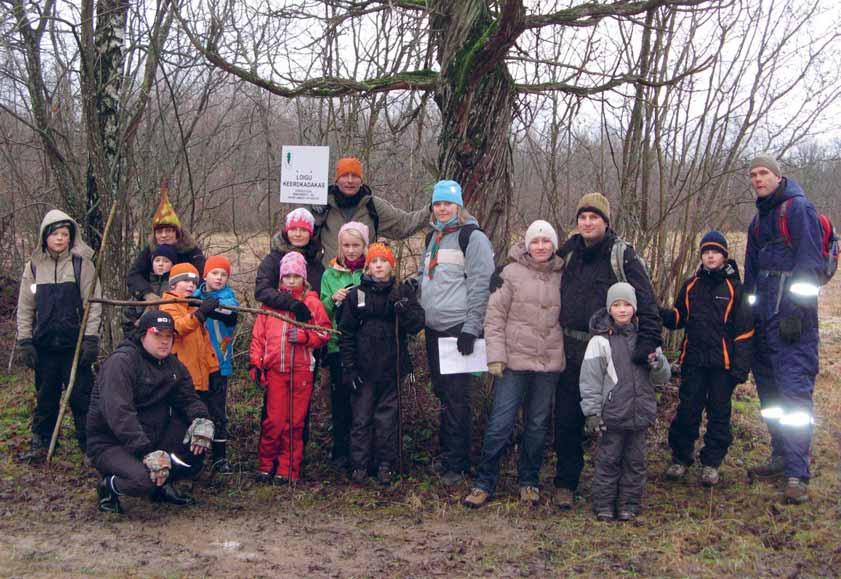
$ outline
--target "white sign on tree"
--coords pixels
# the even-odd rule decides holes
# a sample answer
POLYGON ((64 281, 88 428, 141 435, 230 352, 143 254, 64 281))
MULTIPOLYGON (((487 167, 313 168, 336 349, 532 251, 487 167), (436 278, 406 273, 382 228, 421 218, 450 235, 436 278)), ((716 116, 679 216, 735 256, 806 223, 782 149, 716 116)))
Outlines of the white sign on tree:
POLYGON ((281 203, 322 205, 327 205, 329 154, 329 146, 290 146, 284 145, 282 149, 280 199, 281 203))

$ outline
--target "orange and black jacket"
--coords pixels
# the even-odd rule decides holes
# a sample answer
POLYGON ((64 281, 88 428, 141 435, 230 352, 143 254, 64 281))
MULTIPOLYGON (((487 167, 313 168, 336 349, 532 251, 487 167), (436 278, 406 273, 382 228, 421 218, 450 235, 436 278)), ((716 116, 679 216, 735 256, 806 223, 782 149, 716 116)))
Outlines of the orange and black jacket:
POLYGON ((681 365, 724 368, 742 379, 746 378, 751 365, 753 329, 753 315, 743 290, 737 266, 733 260, 729 260, 720 270, 710 271, 701 266, 697 272, 682 285, 673 308, 659 310, 665 327, 673 330, 684 329, 685 333, 680 360, 681 365))

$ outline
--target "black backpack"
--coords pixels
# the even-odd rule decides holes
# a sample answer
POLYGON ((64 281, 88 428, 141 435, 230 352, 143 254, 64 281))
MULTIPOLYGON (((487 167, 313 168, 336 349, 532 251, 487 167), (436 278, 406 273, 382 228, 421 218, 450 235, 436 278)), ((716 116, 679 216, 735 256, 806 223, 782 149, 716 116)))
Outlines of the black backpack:
MULTIPOLYGON (((73 253, 72 259, 75 282, 75 284, 81 295, 80 284, 81 273, 82 263, 82 257, 73 253)), ((36 280, 36 269, 34 263, 30 262, 30 268, 34 283, 36 280)))

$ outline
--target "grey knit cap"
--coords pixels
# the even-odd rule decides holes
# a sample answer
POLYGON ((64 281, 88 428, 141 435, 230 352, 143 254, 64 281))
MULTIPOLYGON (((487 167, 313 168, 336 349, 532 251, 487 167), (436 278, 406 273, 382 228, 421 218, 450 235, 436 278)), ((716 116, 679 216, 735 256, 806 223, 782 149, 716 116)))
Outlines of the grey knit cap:
POLYGON ((771 154, 766 153, 762 153, 753 158, 750 164, 750 170, 759 167, 763 167, 768 169, 778 177, 781 177, 781 168, 777 161, 771 154))
POLYGON ((635 312, 637 311, 637 300, 635 291, 633 286, 624 282, 617 282, 610 287, 607 294, 606 305, 608 311, 614 302, 621 299, 631 304, 635 312))

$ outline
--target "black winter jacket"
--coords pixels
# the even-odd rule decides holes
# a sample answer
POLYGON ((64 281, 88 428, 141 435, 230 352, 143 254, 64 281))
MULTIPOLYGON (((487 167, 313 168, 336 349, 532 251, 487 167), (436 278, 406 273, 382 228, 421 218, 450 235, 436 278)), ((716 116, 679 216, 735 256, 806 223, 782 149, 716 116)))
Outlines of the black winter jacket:
MULTIPOLYGON (((130 295, 141 300, 147 293, 155 293, 155 289, 150 281, 153 274, 151 255, 157 245, 154 240, 154 233, 150 238, 148 243, 134 260, 127 274, 127 287, 130 295)), ((191 263, 198 271, 202 278, 205 262, 205 257, 202 251, 195 243, 189 233, 182 229, 181 237, 175 245, 176 255, 176 263, 191 263)))
POLYGON ((324 267, 321 261, 322 251, 319 242, 315 239, 311 239, 310 243, 303 248, 296 248, 290 244, 282 232, 275 235, 271 241, 271 252, 261 260, 256 276, 255 287, 255 298, 262 303, 272 308, 282 310, 289 310, 294 299, 289 292, 279 292, 280 280, 280 261, 290 251, 298 251, 306 258, 307 272, 307 280, 313 291, 320 295, 321 278, 324 272, 324 267))
MULTIPOLYGON (((589 333, 591 316, 604 307, 609 287, 618 281, 611 266, 610 255, 616 235, 608 228, 605 238, 595 246, 587 247, 580 234, 572 235, 557 252, 566 262, 561 288, 561 309, 559 318, 563 328, 589 333)), ((624 271, 629 283, 634 287, 638 304, 637 315, 639 322, 638 341, 644 341, 653 350, 662 344, 662 325, 653 288, 644 267, 637 257, 633 248, 629 246, 624 255, 624 271)), ((580 365, 586 348, 586 341, 567 339, 565 351, 568 362, 576 366, 580 365)))
POLYGON ((102 452, 114 446, 122 446, 139 458, 159 448, 160 442, 168 427, 171 414, 178 413, 189 425, 195 418, 209 418, 206 406, 198 397, 187 369, 173 354, 160 361, 146 352, 138 338, 130 338, 123 341, 102 365, 93 390, 87 418, 87 430, 88 438, 87 453, 94 461, 102 452))
POLYGON ((342 333, 339 339, 340 355, 343 368, 355 372, 367 382, 384 381, 393 381, 396 375, 397 345, 395 337, 395 318, 394 303, 401 298, 408 298, 408 308, 399 318, 400 354, 400 369, 401 377, 408 375, 413 369, 407 345, 407 335, 415 335, 424 327, 425 319, 424 312, 417 300, 414 291, 406 285, 397 286, 393 277, 389 282, 376 282, 367 275, 362 277, 361 283, 350 291, 338 314, 338 328, 342 333))
POLYGON ((732 371, 741 381, 746 377, 751 365, 753 328, 753 314, 750 306, 746 303, 737 265, 732 259, 722 269, 708 272, 702 265, 696 273, 683 284, 679 291, 673 308, 660 310, 664 325, 671 330, 686 329, 679 363, 693 366, 721 368, 732 371))

